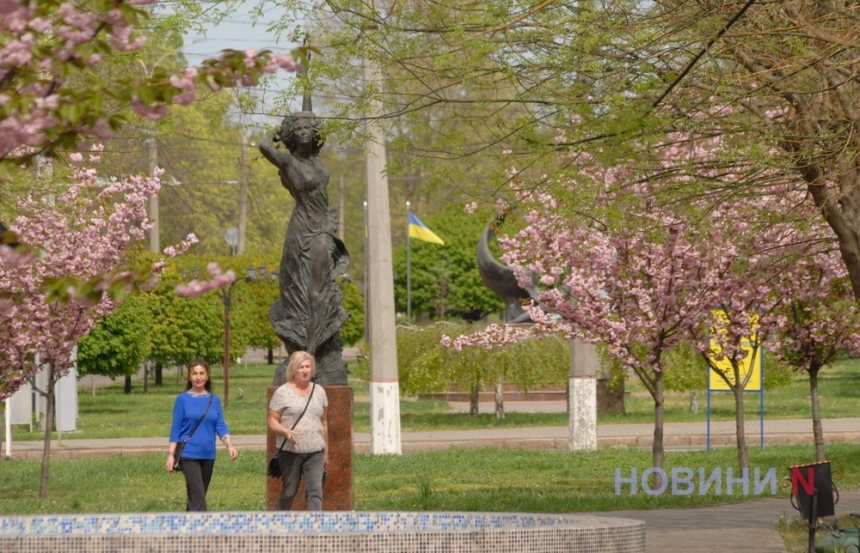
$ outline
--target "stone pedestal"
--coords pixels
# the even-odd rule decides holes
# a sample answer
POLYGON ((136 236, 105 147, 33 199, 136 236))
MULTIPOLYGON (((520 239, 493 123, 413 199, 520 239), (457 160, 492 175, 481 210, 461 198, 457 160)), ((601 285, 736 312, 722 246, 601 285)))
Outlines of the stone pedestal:
MULTIPOLYGON (((353 442, 352 435, 353 391, 351 387, 328 385, 324 387, 328 399, 329 465, 323 491, 323 510, 352 510, 354 501, 353 492, 353 473, 352 462, 353 442)), ((267 510, 275 510, 282 483, 280 479, 267 477, 267 510)), ((277 439, 275 434, 267 430, 267 462, 277 450, 277 439)), ((292 506, 292 510, 306 510, 302 483, 292 506)), ((271 385, 267 390, 267 407, 277 387, 271 385)))

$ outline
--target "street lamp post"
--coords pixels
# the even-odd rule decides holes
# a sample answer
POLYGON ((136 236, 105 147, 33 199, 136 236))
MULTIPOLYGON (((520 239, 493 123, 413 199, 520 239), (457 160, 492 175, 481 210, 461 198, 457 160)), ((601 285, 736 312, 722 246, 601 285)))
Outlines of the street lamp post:
MULTIPOLYGON (((236 281, 234 280, 227 288, 223 290, 222 297, 224 305, 224 358, 223 362, 224 382, 224 396, 223 401, 225 409, 228 405, 229 397, 229 382, 230 348, 231 312, 232 291, 236 281)), ((238 236, 238 229, 231 227, 226 230, 225 235, 225 239, 231 247, 231 256, 235 255, 238 236)), ((250 271, 247 278, 250 278, 250 271)), ((253 267, 249 270, 252 271, 253 267)))
POLYGON ((224 384, 223 402, 225 409, 228 405, 229 397, 229 378, 230 356, 231 313, 232 291, 236 281, 234 280, 223 292, 222 297, 224 305, 224 353, 223 362, 224 384))
MULTIPOLYGON (((267 272, 267 268, 265 264, 260 264, 259 271, 260 279, 265 282, 268 277, 270 282, 275 283, 278 281, 279 275, 277 270, 271 270, 271 273, 267 272)), ((273 346, 269 346, 267 353, 267 361, 270 366, 274 363, 274 355, 273 346)))
MULTIPOLYGON (((223 363, 224 383, 223 404, 225 408, 228 406, 229 398, 229 391, 230 375, 229 377, 230 363, 231 313, 233 288, 239 280, 234 280, 228 287, 222 290, 222 298, 224 305, 224 352, 223 363)), ((245 281, 250 283, 258 281, 258 274, 253 265, 250 264, 246 272, 245 281)), ((266 266, 261 264, 259 269, 263 279, 266 275, 266 266)), ((271 275, 272 281, 277 280, 277 273, 273 271, 271 275)))

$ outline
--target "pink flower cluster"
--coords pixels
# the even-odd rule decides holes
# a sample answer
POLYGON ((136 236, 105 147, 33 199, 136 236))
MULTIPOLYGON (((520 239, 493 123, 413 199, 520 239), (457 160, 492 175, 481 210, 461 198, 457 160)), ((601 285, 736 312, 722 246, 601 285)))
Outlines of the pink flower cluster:
POLYGON ((207 266, 207 270, 212 278, 204 281, 200 280, 193 280, 187 284, 180 284, 175 289, 176 294, 182 297, 188 298, 202 295, 212 290, 222 289, 231 285, 235 282, 236 276, 234 271, 230 270, 222 273, 219 265, 213 262, 207 266))
POLYGON ((127 285, 134 276, 125 270, 127 252, 130 246, 144 237, 144 232, 150 225, 147 215, 148 199, 158 191, 160 185, 157 177, 133 176, 94 192, 96 174, 92 167, 84 165, 83 155, 72 155, 80 165, 73 170, 68 186, 54 198, 26 196, 13 207, 19 215, 9 225, 22 245, 17 251, 0 245, 0 297, 5 299, 0 308, 0 325, 4 330, 0 335, 0 398, 8 396, 25 380, 31 380, 38 368, 36 362, 53 365, 58 378, 69 369, 72 349, 80 338, 91 330, 99 319, 117 307, 109 294, 97 294, 117 284, 127 285), (51 283, 77 282, 69 291, 67 302, 51 300, 51 283), (92 286, 100 299, 78 295, 77 286, 92 286))
MULTIPOLYGON (((59 0, 24 1, 20 0, 0 0, 0 158, 23 155, 21 147, 42 147, 50 142, 51 131, 61 130, 103 138, 109 137, 108 112, 92 109, 77 113, 62 106, 80 103, 80 91, 66 84, 67 77, 75 72, 91 70, 101 62, 101 55, 92 53, 94 44, 115 51, 126 52, 138 49, 145 43, 146 37, 135 33, 132 19, 148 17, 147 12, 127 7, 152 4, 155 0, 119 0, 107 3, 97 0, 74 2, 59 0), (56 40, 38 40, 45 35, 52 35, 56 40)), ((290 55, 250 50, 243 53, 227 50, 216 60, 208 60, 199 68, 189 68, 163 82, 155 80, 134 85, 147 87, 153 100, 144 102, 132 93, 132 85, 124 90, 129 104, 138 113, 153 120, 165 117, 168 103, 186 105, 193 101, 201 85, 213 90, 242 84, 248 86, 255 84, 260 75, 282 70, 295 71, 299 68, 290 55)))

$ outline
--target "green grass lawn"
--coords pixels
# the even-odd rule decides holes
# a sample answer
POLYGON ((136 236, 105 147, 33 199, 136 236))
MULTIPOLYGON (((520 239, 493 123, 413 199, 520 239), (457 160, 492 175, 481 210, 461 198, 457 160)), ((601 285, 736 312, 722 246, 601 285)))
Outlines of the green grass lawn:
MULTIPOLYGON (((175 396, 184 389, 184 381, 177 380, 175 372, 165 372, 163 387, 150 386, 144 394, 142 382, 135 381, 131 394, 124 394, 121 381, 98 389, 94 398, 85 386, 79 394, 79 416, 76 433, 63 433, 63 439, 167 436, 169 429, 175 396)), ((402 431, 457 430, 515 427, 568 426, 567 413, 508 413, 504 419, 496 420, 493 414, 470 415, 452 412, 445 401, 404 399, 401 403, 401 427, 402 431)), ((250 363, 247 367, 234 367, 231 372, 230 399, 225 414, 232 435, 265 434, 266 390, 271 383, 274 366, 250 363)), ((856 417, 860 396, 860 360, 843 360, 819 374, 823 418, 856 417)), ((807 376, 798 374, 790 385, 764 392, 765 417, 769 419, 810 418, 810 406, 807 376)), ((626 414, 599 416, 600 424, 627 423, 651 423, 653 419, 653 403, 637 382, 632 380, 628 382, 629 395, 626 399, 626 414)), ((699 391, 699 413, 690 413, 688 393, 669 394, 666 403, 666 422, 706 421, 706 391, 699 391)), ((370 431, 370 412, 366 382, 352 378, 350 385, 355 389, 354 430, 360 432, 370 431)), ((722 392, 711 394, 712 420, 734 420, 734 406, 732 394, 722 392)), ((745 396, 745 412, 748 420, 758 419, 760 394, 748 392, 745 396)), ((18 425, 13 431, 14 440, 42 440, 42 434, 18 425)), ((213 368, 213 391, 223 395, 223 383, 219 367, 213 368)))
MULTIPOLYGON (((703 496, 697 486, 691 495, 649 495, 640 488, 634 496, 628 483, 616 493, 615 470, 620 468, 622 476, 628 478, 634 466, 639 474, 651 465, 650 451, 631 448, 602 448, 594 452, 545 451, 497 449, 453 449, 403 455, 355 455, 353 459, 355 509, 365 511, 380 510, 435 510, 533 512, 561 513, 702 506, 748 500, 755 491, 751 480, 748 497, 737 486, 729 496, 725 488, 725 468, 737 466, 736 452, 728 447, 711 451, 666 452, 665 470, 670 474, 673 467, 704 468, 707 475, 718 467, 723 471, 723 488, 718 496, 712 486, 703 496)), ((163 454, 76 460, 52 460, 48 500, 38 499, 40 461, 0 460, 0 514, 81 513, 183 511, 185 495, 183 476, 166 473, 163 454)), ((220 450, 208 500, 210 510, 265 510, 265 452, 244 450, 234 463, 220 450)), ((792 512, 788 498, 790 487, 787 467, 814 458, 813 446, 768 446, 765 451, 750 448, 751 468, 759 467, 763 475, 772 467, 776 469, 776 496, 785 498, 786 512, 792 512)), ((834 467, 834 482, 840 490, 860 487, 860 466, 856 462, 856 444, 828 444, 826 452, 834 467)))
MULTIPOLYGON (((860 360, 846 358, 819 372, 819 390, 822 418, 856 418, 860 399, 860 360)), ((811 416, 809 381, 807 374, 794 374, 790 385, 764 391, 764 403, 765 419, 807 418, 811 416)), ((653 402, 639 381, 632 379, 627 381, 627 390, 632 393, 625 399, 626 415, 608 415, 599 419, 601 423, 624 422, 653 422, 653 402)), ((689 392, 679 393, 667 393, 666 422, 690 422, 706 420, 707 393, 704 389, 697 392, 699 410, 698 414, 691 413, 689 407, 689 392)), ((735 411, 733 395, 728 392, 711 393, 711 420, 733 420, 735 411)), ((758 417, 760 410, 760 393, 746 392, 744 408, 747 418, 758 417)))
MULTIPOLYGON (((702 506, 751 499, 740 492, 715 494, 715 490, 683 496, 631 493, 627 483, 616 494, 615 469, 627 478, 634 467, 640 472, 651 466, 651 452, 645 449, 604 447, 594 452, 545 451, 498 449, 453 449, 394 456, 353 455, 355 510, 427 510, 545 512, 561 513, 702 506)), ((40 461, 0 460, 0 515, 24 514, 183 511, 185 498, 183 477, 165 473, 163 453, 139 456, 52 461, 48 500, 38 499, 40 461)), ((124 394, 120 383, 98 389, 94 398, 85 387, 79 397, 78 433, 64 433, 63 439, 122 437, 165 437, 168 432, 174 399, 185 387, 173 372, 166 372, 163 387, 150 386, 146 394, 137 380, 131 394, 124 394)), ((265 506, 265 452, 244 450, 236 462, 230 462, 220 449, 209 497, 210 510, 263 510, 265 506)), ((568 425, 567 414, 510 413, 498 422, 491 413, 476 417, 452 412, 445 401, 401 401, 402 430, 465 429, 568 425)), ((233 435, 265 433, 266 388, 271 382, 274 366, 250 365, 232 370, 230 402, 225 414, 233 435)), ((821 373, 822 416, 829 418, 856 416, 860 362, 845 360, 821 373)), ((776 469, 776 495, 786 499, 786 513, 790 513, 788 467, 815 459, 812 445, 749 448, 752 468, 776 469)), ((765 392, 765 415, 769 418, 808 418, 810 410, 807 376, 798 374, 790 386, 765 392)), ((710 451, 666 451, 666 473, 674 467, 703 468, 706 474, 738 464, 734 448, 720 448, 710 451)), ((856 462, 856 444, 827 444, 827 457, 833 464, 835 486, 846 490, 860 487, 860 466, 856 462)), ((628 383, 627 414, 600 417, 600 423, 653 422, 653 404, 636 382, 628 383)), ((705 421, 706 395, 699 392, 699 414, 690 413, 688 394, 671 394, 667 400, 666 422, 705 421)), ((354 430, 370 431, 366 381, 352 380, 355 393, 354 430)), ((712 395, 712 419, 733 420, 734 408, 730 393, 712 395)), ((747 418, 758 417, 760 395, 749 393, 745 403, 747 418)), ((789 525, 780 529, 788 542, 802 540, 802 530, 789 525)), ((14 439, 41 439, 39 432, 29 433, 25 427, 15 427, 14 439)), ((216 366, 213 389, 221 396, 224 383, 216 366)))

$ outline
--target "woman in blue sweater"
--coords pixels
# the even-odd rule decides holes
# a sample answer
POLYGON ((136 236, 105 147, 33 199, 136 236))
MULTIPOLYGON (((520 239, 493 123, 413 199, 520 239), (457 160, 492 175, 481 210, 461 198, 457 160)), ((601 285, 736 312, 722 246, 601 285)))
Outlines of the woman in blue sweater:
POLYGON ((188 439, 181 452, 179 463, 186 480, 187 498, 187 511, 207 511, 206 495, 213 471, 216 454, 216 434, 220 438, 228 450, 232 461, 237 458, 237 450, 232 446, 228 428, 224 419, 220 399, 211 392, 210 372, 208 364, 202 360, 196 360, 190 364, 188 372, 188 381, 185 392, 178 395, 175 402, 170 436, 169 451, 166 467, 171 474, 174 470, 176 445, 188 439))

